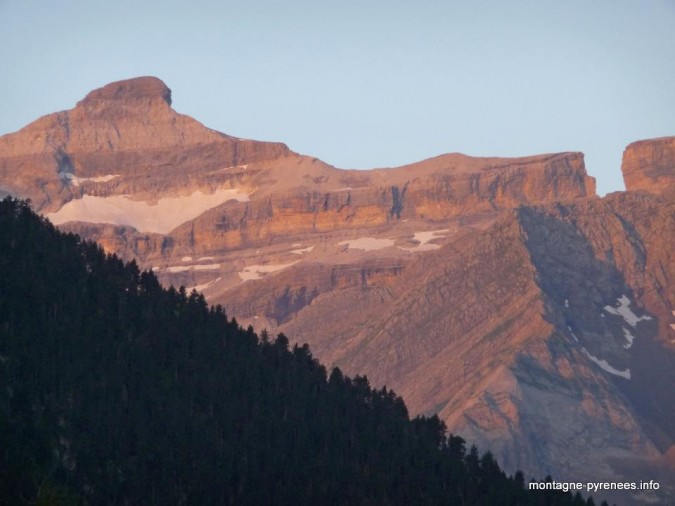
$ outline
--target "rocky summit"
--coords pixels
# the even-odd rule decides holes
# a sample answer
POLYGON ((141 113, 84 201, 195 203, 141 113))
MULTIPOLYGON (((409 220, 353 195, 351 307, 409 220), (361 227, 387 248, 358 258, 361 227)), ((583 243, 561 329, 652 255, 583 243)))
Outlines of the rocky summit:
POLYGON ((307 343, 322 362, 351 374, 367 374, 373 386, 395 388, 414 413, 438 413, 452 431, 492 453, 509 472, 521 468, 529 476, 552 475, 557 481, 661 481, 661 490, 626 492, 608 498, 625 503, 645 504, 673 497, 672 469, 675 452, 675 308, 673 238, 675 227, 675 137, 639 141, 626 147, 622 167, 627 189, 599 199, 581 153, 556 153, 517 158, 474 158, 454 152, 400 167, 360 171, 339 169, 277 143, 241 139, 214 131, 171 109, 171 90, 157 78, 144 77, 113 83, 91 93, 70 110, 45 116, 15 133, 0 137, 0 192, 31 199, 34 207, 60 227, 98 241, 104 248, 155 272, 164 283, 202 291, 211 303, 219 303, 242 324, 287 334, 292 341, 307 343))
POLYGON ((627 191, 644 191, 664 195, 672 200, 675 196, 675 136, 635 142, 626 147, 623 155, 622 168, 627 191))

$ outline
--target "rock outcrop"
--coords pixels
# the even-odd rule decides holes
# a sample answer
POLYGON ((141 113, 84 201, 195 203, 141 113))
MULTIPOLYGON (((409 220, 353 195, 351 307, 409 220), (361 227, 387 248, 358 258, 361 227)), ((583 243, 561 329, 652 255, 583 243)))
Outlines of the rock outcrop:
POLYGON ((665 137, 661 138, 645 140, 634 142, 627 146, 623 154, 622 169, 625 184, 627 191, 636 191, 641 190, 663 195, 671 199, 675 197, 675 137, 665 137))
MULTIPOLYGON (((201 290, 211 303, 220 303, 244 325, 286 333, 293 342, 309 342, 315 355, 328 366, 337 365, 350 374, 367 374, 374 385, 391 387, 403 395, 412 413, 438 413, 453 431, 495 454, 507 471, 522 467, 529 476, 553 475, 557 480, 607 481, 664 479, 661 500, 672 492, 668 472, 675 446, 673 393, 662 386, 675 384, 675 295, 672 282, 675 266, 671 245, 675 224, 673 185, 674 138, 640 141, 625 148, 623 168, 628 191, 599 199, 580 153, 546 154, 520 158, 477 158, 451 153, 401 167, 363 171, 343 170, 292 151, 282 144, 241 139, 216 132, 171 109, 171 92, 159 79, 146 77, 111 84, 92 92, 72 110, 45 116, 16 133, 0 137, 0 192, 31 198, 35 206, 59 226, 98 241, 107 250, 155 271, 162 282, 201 290)), ((625 494, 616 501, 639 501, 625 494)))

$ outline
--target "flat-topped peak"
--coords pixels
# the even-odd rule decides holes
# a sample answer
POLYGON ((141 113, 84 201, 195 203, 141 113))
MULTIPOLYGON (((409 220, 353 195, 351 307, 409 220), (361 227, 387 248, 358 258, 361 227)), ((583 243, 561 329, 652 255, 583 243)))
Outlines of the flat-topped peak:
POLYGON ((622 169, 626 190, 631 191, 647 191, 655 194, 670 195, 675 194, 675 136, 641 140, 632 143, 627 146, 623 154, 622 169))
POLYGON ((92 91, 77 105, 86 104, 101 101, 109 101, 146 99, 161 98, 169 105, 171 105, 171 91, 163 81, 153 76, 143 76, 114 82, 92 91))

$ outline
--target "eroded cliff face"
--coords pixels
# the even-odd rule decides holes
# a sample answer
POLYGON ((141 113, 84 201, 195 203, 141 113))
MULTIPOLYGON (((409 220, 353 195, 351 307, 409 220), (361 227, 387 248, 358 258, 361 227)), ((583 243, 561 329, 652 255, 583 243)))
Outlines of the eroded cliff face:
POLYGON ((105 249, 153 270, 163 283, 201 290, 211 303, 220 303, 243 324, 287 334, 292 341, 310 344, 315 355, 328 366, 337 365, 350 374, 367 374, 372 384, 396 389, 413 413, 438 413, 453 431, 495 454, 508 471, 522 468, 530 476, 552 475, 559 480, 655 479, 675 452, 673 398, 675 330, 672 241, 674 225, 673 194, 666 191, 673 172, 673 138, 637 142, 626 149, 623 169, 629 191, 598 199, 580 153, 561 153, 518 158, 477 158, 451 153, 401 167, 363 171, 342 170, 289 150, 285 145, 241 139, 218 133, 171 109, 171 91, 157 78, 140 78, 111 84, 91 93, 73 109, 42 118, 18 132, 0 138, 0 191, 34 199, 35 206, 61 227, 98 241, 105 249))
MULTIPOLYGON (((293 155, 257 163, 176 177, 162 167, 162 174, 154 174, 154 189, 146 182, 139 188, 134 178, 120 177, 110 181, 99 181, 95 190, 87 188, 80 182, 82 198, 73 199, 48 216, 59 224, 90 219, 104 223, 112 214, 106 210, 104 214, 91 212, 117 198, 115 206, 129 205, 127 192, 136 196, 137 207, 146 201, 150 212, 154 202, 172 199, 189 210, 194 206, 193 200, 204 201, 209 196, 230 191, 194 218, 183 214, 175 222, 164 224, 166 217, 157 217, 157 225, 136 219, 132 209, 115 224, 130 226, 140 233, 160 233, 169 239, 159 242, 143 239, 143 253, 138 249, 127 252, 150 258, 220 253, 265 245, 286 236, 381 228, 410 220, 441 223, 456 217, 466 217, 468 222, 476 216, 492 214, 521 204, 582 197, 593 191, 593 180, 586 175, 582 155, 570 153, 513 160, 467 160, 477 168, 466 169, 467 156, 448 156, 445 165, 432 171, 422 166, 409 171, 405 168, 385 170, 362 174, 336 169, 314 159, 293 155)), ((125 232, 119 243, 130 242, 130 233, 125 232)))
POLYGON ((246 281, 252 268, 262 276, 296 262, 325 257, 339 265, 341 249, 349 250, 348 264, 357 263, 375 250, 404 264, 417 252, 436 247, 443 236, 458 228, 484 228, 505 210, 520 205, 581 198, 594 194, 594 180, 587 175, 581 153, 566 153, 516 158, 476 158, 452 153, 398 168, 363 171, 339 170, 316 159, 294 153, 282 144, 241 139, 216 132, 171 109, 171 90, 157 78, 145 77, 110 84, 89 94, 71 110, 45 116, 16 133, 0 137, 0 187, 5 192, 32 199, 34 207, 58 225, 101 243, 108 250, 128 259, 135 258, 144 268, 154 268, 164 283, 203 287, 208 284, 211 293, 220 293, 246 281), (392 244, 384 248, 349 246, 369 237, 392 244), (445 230, 423 245, 415 236, 445 230))
POLYGON ((672 288, 675 265, 670 246, 675 228, 674 204, 650 194, 618 193, 608 197, 536 207, 524 206, 506 214, 482 232, 459 227, 443 237, 443 245, 402 262, 381 259, 363 263, 330 266, 323 263, 295 264, 277 275, 252 282, 213 297, 248 324, 284 333, 306 343, 325 364, 338 366, 350 374, 367 374, 373 384, 389 386, 402 394, 412 413, 438 413, 453 432, 494 453, 507 470, 523 469, 531 475, 550 474, 560 480, 583 481, 592 477, 607 481, 660 479, 663 486, 659 496, 621 494, 608 497, 623 504, 640 504, 642 499, 668 501, 674 490, 667 457, 674 449, 675 396, 667 385, 675 384, 675 295, 672 288))
POLYGON ((675 137, 663 137, 663 138, 643 140, 632 143, 626 147, 623 155, 622 170, 625 184, 627 191, 636 191, 640 190, 663 195, 671 199, 675 197, 675 137))

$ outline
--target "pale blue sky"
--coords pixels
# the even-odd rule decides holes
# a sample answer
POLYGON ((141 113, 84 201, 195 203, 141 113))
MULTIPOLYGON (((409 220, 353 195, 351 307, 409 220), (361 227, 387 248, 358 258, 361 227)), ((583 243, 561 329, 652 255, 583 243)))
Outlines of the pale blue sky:
POLYGON ((0 135, 16 130, 43 114, 70 108, 91 90, 112 81, 148 74, 162 78, 173 91, 174 107, 210 127, 235 136, 285 142, 292 149, 343 168, 368 168, 400 165, 451 151, 480 156, 514 156, 560 151, 584 151, 589 173, 597 177, 599 194, 624 188, 619 169, 623 147, 634 140, 675 134, 675 0, 531 0, 401 1, 397 0, 259 1, 0 0, 0 135))

